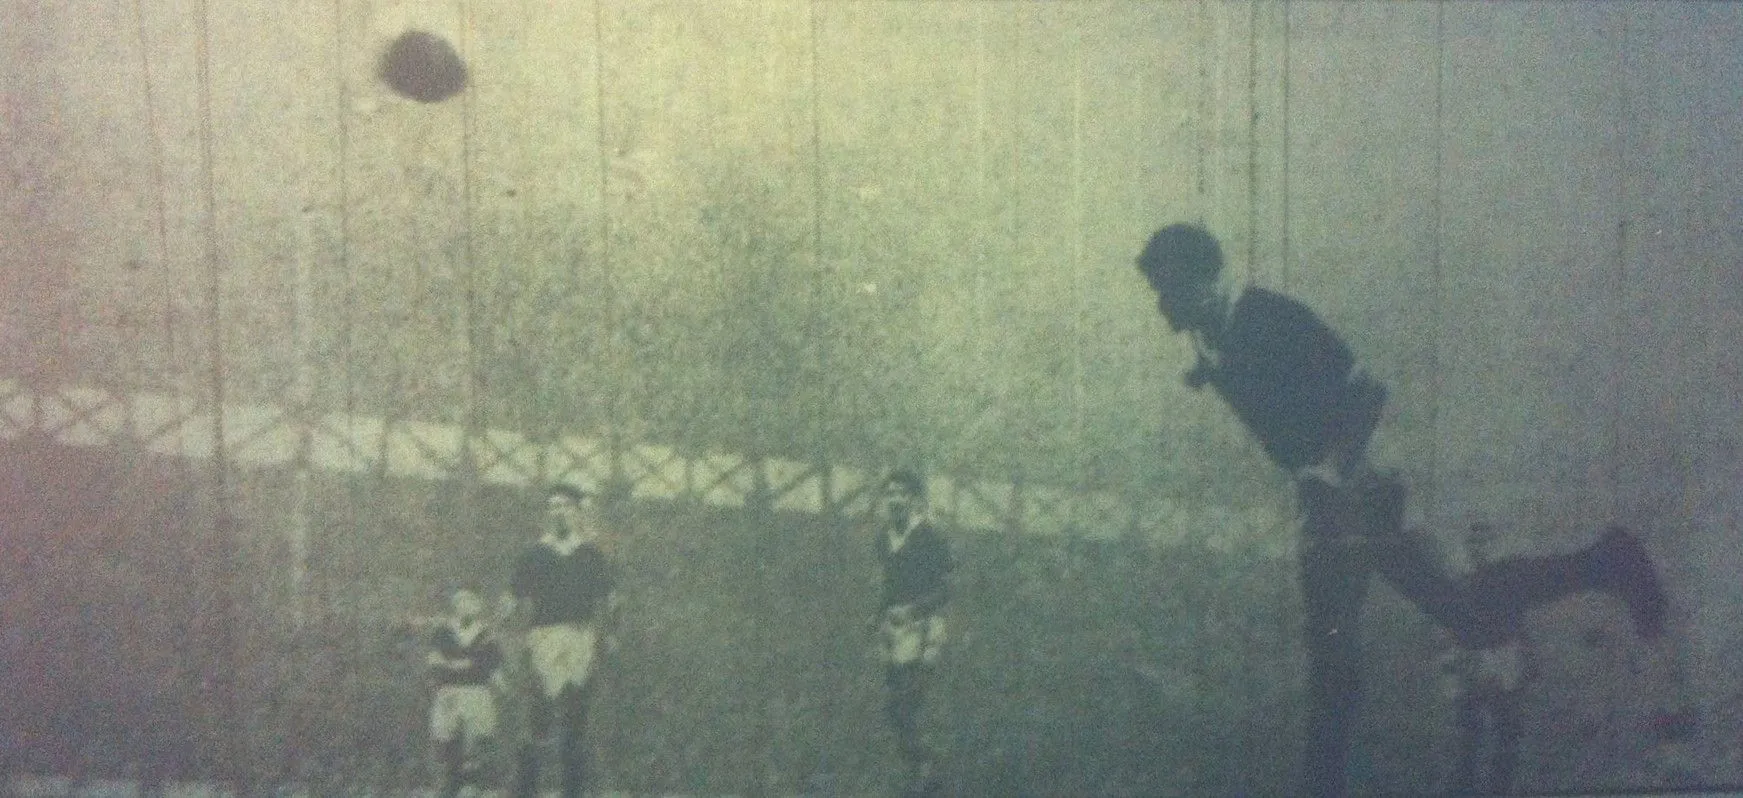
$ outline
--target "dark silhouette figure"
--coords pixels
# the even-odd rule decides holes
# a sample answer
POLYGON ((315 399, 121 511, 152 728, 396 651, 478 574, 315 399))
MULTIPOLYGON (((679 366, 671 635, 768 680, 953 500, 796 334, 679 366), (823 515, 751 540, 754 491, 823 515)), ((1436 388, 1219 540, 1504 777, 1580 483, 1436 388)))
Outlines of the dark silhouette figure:
POLYGON ((1614 526, 1585 550, 1558 556, 1487 562, 1462 580, 1444 573, 1421 538, 1403 529, 1406 487, 1396 474, 1376 471, 1366 450, 1383 408, 1387 390, 1358 367, 1348 346, 1303 303, 1255 286, 1235 293, 1226 285, 1220 243, 1201 227, 1177 223, 1155 232, 1136 264, 1158 297, 1158 309, 1174 332, 1190 335, 1198 360, 1184 378, 1191 388, 1211 387, 1257 440, 1272 461, 1293 477, 1301 517, 1299 578, 1305 614, 1304 642, 1308 669, 1308 711, 1301 791, 1317 798, 1347 794, 1346 762, 1360 690, 1359 615, 1371 574, 1378 574, 1469 649, 1490 648, 1513 634, 1521 611, 1583 591, 1607 591, 1627 603, 1640 634, 1655 639, 1663 630, 1667 602, 1654 569, 1636 537, 1614 526))
POLYGON ((933 757, 921 734, 920 721, 927 685, 945 639, 945 625, 941 613, 948 599, 948 576, 953 564, 948 545, 927 517, 925 486, 918 473, 896 470, 884 482, 882 515, 874 544, 883 575, 879 608, 880 654, 885 669, 887 718, 897 738, 899 752, 909 772, 908 795, 927 795, 937 789, 933 757))

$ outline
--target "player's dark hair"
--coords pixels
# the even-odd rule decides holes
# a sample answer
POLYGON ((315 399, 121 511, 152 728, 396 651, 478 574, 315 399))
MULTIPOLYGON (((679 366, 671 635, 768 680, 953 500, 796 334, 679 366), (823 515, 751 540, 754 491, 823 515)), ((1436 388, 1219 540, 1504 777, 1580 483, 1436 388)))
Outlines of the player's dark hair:
POLYGON ((925 483, 922 477, 917 472, 910 469, 898 469, 889 473, 884 482, 886 487, 897 487, 907 494, 914 497, 925 497, 925 483))
POLYGON ((546 494, 548 498, 555 497, 561 497, 578 504, 583 503, 587 497, 587 493, 579 487, 566 483, 555 483, 548 488, 546 494))
POLYGON ((1139 267, 1155 290, 1167 294, 1180 289, 1213 281, 1220 275, 1224 258, 1218 240, 1202 227, 1193 224, 1177 223, 1158 229, 1149 240, 1138 261, 1139 267))

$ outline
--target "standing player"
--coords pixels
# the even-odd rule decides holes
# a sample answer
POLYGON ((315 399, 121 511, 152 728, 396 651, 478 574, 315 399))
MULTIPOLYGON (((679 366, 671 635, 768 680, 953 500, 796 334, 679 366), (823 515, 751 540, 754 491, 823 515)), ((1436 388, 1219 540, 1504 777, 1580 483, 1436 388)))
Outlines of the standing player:
POLYGON ((945 639, 945 624, 941 613, 948 599, 948 576, 953 564, 948 545, 927 518, 925 488, 920 475, 901 469, 890 474, 884 482, 882 520, 875 544, 882 571, 882 590, 880 608, 880 658, 884 664, 887 689, 886 714, 897 738, 900 753, 909 770, 910 794, 924 794, 935 788, 931 754, 920 735, 919 723, 927 682, 945 639))
POLYGON ((545 492, 545 529, 541 537, 519 557, 511 579, 514 611, 526 625, 525 641, 528 657, 529 735, 521 745, 513 795, 528 798, 536 793, 542 748, 555 747, 562 770, 561 795, 570 798, 581 795, 585 782, 586 750, 583 743, 591 691, 590 680, 605 624, 615 602, 613 569, 599 546, 603 525, 592 495, 572 486, 558 483, 545 492))
POLYGON ((483 617, 484 603, 476 592, 461 588, 452 595, 450 615, 434 631, 426 661, 435 689, 430 716, 430 733, 443 774, 442 795, 446 798, 457 796, 465 785, 483 788, 496 734, 497 712, 492 687, 500 681, 498 669, 502 659, 501 648, 483 617))
MULTIPOLYGON (((1489 616, 1483 635, 1464 635, 1442 656, 1441 669, 1450 680, 1449 691, 1455 712, 1459 744, 1451 786, 1454 795, 1503 795, 1511 792, 1523 727, 1523 690, 1532 671, 1530 651, 1525 632, 1524 605, 1503 606, 1489 616)), ((1462 541, 1455 541, 1452 551, 1457 573, 1467 573, 1496 560, 1497 531, 1488 523, 1473 524, 1462 541)))

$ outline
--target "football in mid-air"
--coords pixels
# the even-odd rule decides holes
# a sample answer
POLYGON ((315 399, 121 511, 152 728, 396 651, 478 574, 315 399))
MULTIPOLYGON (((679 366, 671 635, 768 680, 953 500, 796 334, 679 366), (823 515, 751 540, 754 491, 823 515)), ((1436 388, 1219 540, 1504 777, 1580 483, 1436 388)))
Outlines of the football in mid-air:
POLYGON ((449 99, 464 89, 467 82, 467 68, 460 56, 445 39, 422 30, 408 30, 393 40, 381 57, 377 69, 377 77, 399 95, 424 103, 434 103, 449 99))

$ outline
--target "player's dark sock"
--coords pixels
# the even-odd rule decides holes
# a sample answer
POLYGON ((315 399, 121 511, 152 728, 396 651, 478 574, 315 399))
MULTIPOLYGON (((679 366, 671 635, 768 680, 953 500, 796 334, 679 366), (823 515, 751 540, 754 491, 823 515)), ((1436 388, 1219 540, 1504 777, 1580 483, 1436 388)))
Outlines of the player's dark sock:
POLYGON ((563 725, 560 743, 559 757, 562 763, 563 786, 561 794, 567 798, 578 798, 585 788, 587 752, 584 743, 587 717, 591 699, 591 688, 570 686, 565 688, 559 696, 563 725))
POLYGON ((481 737, 474 742, 470 755, 466 757, 462 772, 462 782, 482 790, 495 786, 496 772, 494 765, 496 758, 496 742, 494 737, 481 737))
POLYGON ((539 777, 539 756, 536 744, 526 744, 522 749, 518 757, 513 794, 514 798, 535 798, 539 777))
POLYGON ((439 744, 438 750, 443 780, 441 794, 444 798, 452 798, 458 795, 464 779, 463 743, 459 737, 439 744))

